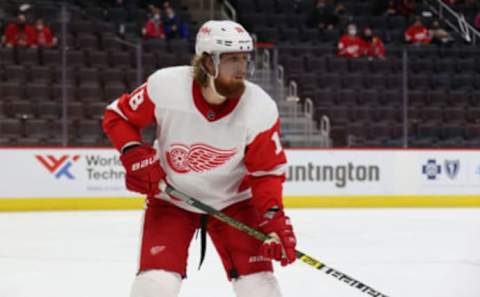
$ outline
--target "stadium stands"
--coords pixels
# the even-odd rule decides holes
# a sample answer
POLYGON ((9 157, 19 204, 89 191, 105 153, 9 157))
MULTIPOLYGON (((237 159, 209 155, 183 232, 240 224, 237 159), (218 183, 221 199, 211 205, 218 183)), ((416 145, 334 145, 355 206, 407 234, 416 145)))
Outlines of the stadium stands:
MULTIPOLYGON (((279 50, 279 63, 284 66, 287 81, 294 80, 298 83, 300 98, 309 97, 314 100, 316 118, 326 115, 331 119, 334 146, 401 146, 403 142, 403 51, 408 53, 408 109, 408 133, 411 146, 461 146, 478 147, 480 132, 480 57, 477 48, 463 43, 458 36, 450 48, 435 45, 415 46, 403 44, 403 32, 413 19, 400 16, 373 16, 371 2, 347 0, 342 2, 347 10, 336 28, 320 31, 307 25, 307 19, 312 7, 312 1, 275 0, 231 0, 242 23, 262 41, 274 43, 279 50), (369 25, 386 43, 387 60, 345 59, 336 56, 336 45, 344 27, 350 22, 355 22, 359 28, 369 25)), ((141 28, 147 18, 146 7, 111 7, 104 1, 71 1, 69 5, 70 19, 66 41, 68 46, 65 90, 68 101, 70 145, 104 145, 109 144, 100 129, 100 121, 105 105, 125 91, 131 90, 137 86, 136 49, 127 43, 139 37, 141 28)), ((11 48, 2 47, 0 54, 0 145, 53 145, 61 143, 62 99, 62 53, 59 49, 11 48)), ((158 68, 189 63, 194 36, 187 40, 144 40, 143 45, 143 78, 158 68)), ((31 1, 36 15, 42 15, 58 37, 61 30, 58 5, 51 1, 31 1)), ((19 1, 0 0, 2 6, 13 20, 19 1)), ((178 10, 186 20, 191 21, 190 13, 178 6, 178 10)), ((464 6, 459 6, 460 11, 465 10, 468 18, 474 17, 464 6)), ((417 14, 427 8, 419 4, 417 14)), ((196 23, 192 23, 190 32, 194 32, 196 23)))
MULTIPOLYGON (((75 146, 93 146, 109 144, 101 129, 101 120, 106 104, 125 92, 129 91, 138 86, 134 42, 140 35, 141 28, 147 16, 147 11, 140 7, 112 7, 105 1, 67 1, 69 18, 67 38, 67 73, 65 89, 68 102, 67 106, 69 134, 68 144, 75 146), (123 35, 119 34, 120 24, 126 29, 123 35), (121 40, 132 42, 130 46, 121 40)), ((0 145, 61 145, 62 117, 62 51, 58 48, 49 49, 39 48, 12 48, 0 47, 0 145)), ((143 45, 144 52, 143 61, 144 78, 156 69, 189 61, 192 50, 191 41, 181 40, 146 40, 143 45)), ((56 36, 60 37, 61 28, 58 4, 52 1, 31 1, 34 5, 27 14, 32 18, 42 16, 53 29, 56 36)), ((2 0, 0 3, 10 17, 7 21, 14 20, 19 2, 2 0)), ((179 12, 188 20, 188 15, 179 8, 179 12)))
MULTIPOLYGON (((403 145, 401 129, 403 118, 403 86, 402 55, 405 50, 408 55, 408 115, 409 141, 412 146, 477 146, 479 141, 472 136, 477 118, 466 115, 480 104, 480 63, 479 48, 464 43, 458 35, 456 42, 448 47, 434 45, 416 46, 403 44, 403 32, 416 16, 377 16, 372 14, 373 1, 342 1, 348 14, 342 17, 341 25, 331 30, 319 30, 310 28, 306 21, 314 1, 269 1, 235 0, 235 5, 239 13, 239 19, 251 30, 257 34, 260 41, 275 43, 279 49, 280 64, 284 66, 287 79, 298 82, 300 97, 311 97, 315 103, 317 120, 324 114, 330 118, 332 125, 332 135, 335 146, 399 146, 403 145), (336 46, 343 27, 350 22, 356 23, 358 27, 372 26, 376 34, 386 42, 387 60, 354 59, 349 60, 336 56, 336 46)), ((427 9, 423 4, 417 4, 417 15, 427 9)))

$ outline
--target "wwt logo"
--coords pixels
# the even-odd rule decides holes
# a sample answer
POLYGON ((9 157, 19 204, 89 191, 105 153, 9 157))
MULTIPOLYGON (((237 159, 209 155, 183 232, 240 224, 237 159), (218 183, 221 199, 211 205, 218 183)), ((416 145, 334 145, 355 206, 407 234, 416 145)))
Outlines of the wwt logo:
POLYGON ((69 179, 75 179, 75 177, 71 174, 70 169, 75 162, 80 158, 80 155, 72 155, 74 156, 66 155, 62 155, 61 157, 57 158, 52 155, 35 155, 36 159, 51 173, 58 179, 64 176, 69 179))

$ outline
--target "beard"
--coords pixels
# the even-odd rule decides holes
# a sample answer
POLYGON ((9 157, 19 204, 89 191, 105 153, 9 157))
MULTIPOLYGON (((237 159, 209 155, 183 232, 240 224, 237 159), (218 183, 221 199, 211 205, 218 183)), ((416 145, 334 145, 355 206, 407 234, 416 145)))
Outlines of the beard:
POLYGON ((215 87, 217 92, 221 95, 227 98, 238 98, 242 96, 245 90, 245 84, 243 80, 227 81, 221 78, 218 78, 214 80, 215 87))

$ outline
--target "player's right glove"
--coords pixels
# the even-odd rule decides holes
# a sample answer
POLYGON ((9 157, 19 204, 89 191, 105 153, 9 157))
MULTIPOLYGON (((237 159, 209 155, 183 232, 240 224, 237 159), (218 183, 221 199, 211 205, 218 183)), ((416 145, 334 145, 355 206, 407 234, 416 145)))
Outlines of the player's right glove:
POLYGON ((156 155, 156 151, 151 147, 147 145, 138 145, 127 150, 121 154, 120 159, 126 170, 126 186, 128 190, 136 192, 150 196, 154 196, 160 192, 159 186, 159 182, 165 178, 165 171, 161 168, 159 160, 156 155))
POLYGON ((264 241, 261 250, 262 255, 277 261, 280 261, 282 266, 285 266, 296 261, 296 238, 294 234, 292 225, 291 225, 289 217, 285 216, 283 210, 276 208, 272 208, 266 212, 260 225, 261 230, 265 233, 269 235, 271 239, 264 241))

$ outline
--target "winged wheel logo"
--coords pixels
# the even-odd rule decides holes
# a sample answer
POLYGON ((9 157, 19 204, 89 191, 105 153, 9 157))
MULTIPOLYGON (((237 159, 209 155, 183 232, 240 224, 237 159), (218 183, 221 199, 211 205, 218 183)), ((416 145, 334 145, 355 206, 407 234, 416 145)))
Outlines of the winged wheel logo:
POLYGON ((172 144, 170 148, 166 153, 166 160, 171 168, 178 173, 187 173, 191 171, 197 172, 199 173, 211 170, 224 164, 236 154, 236 149, 221 149, 202 143, 198 143, 190 146, 183 144, 172 144))

